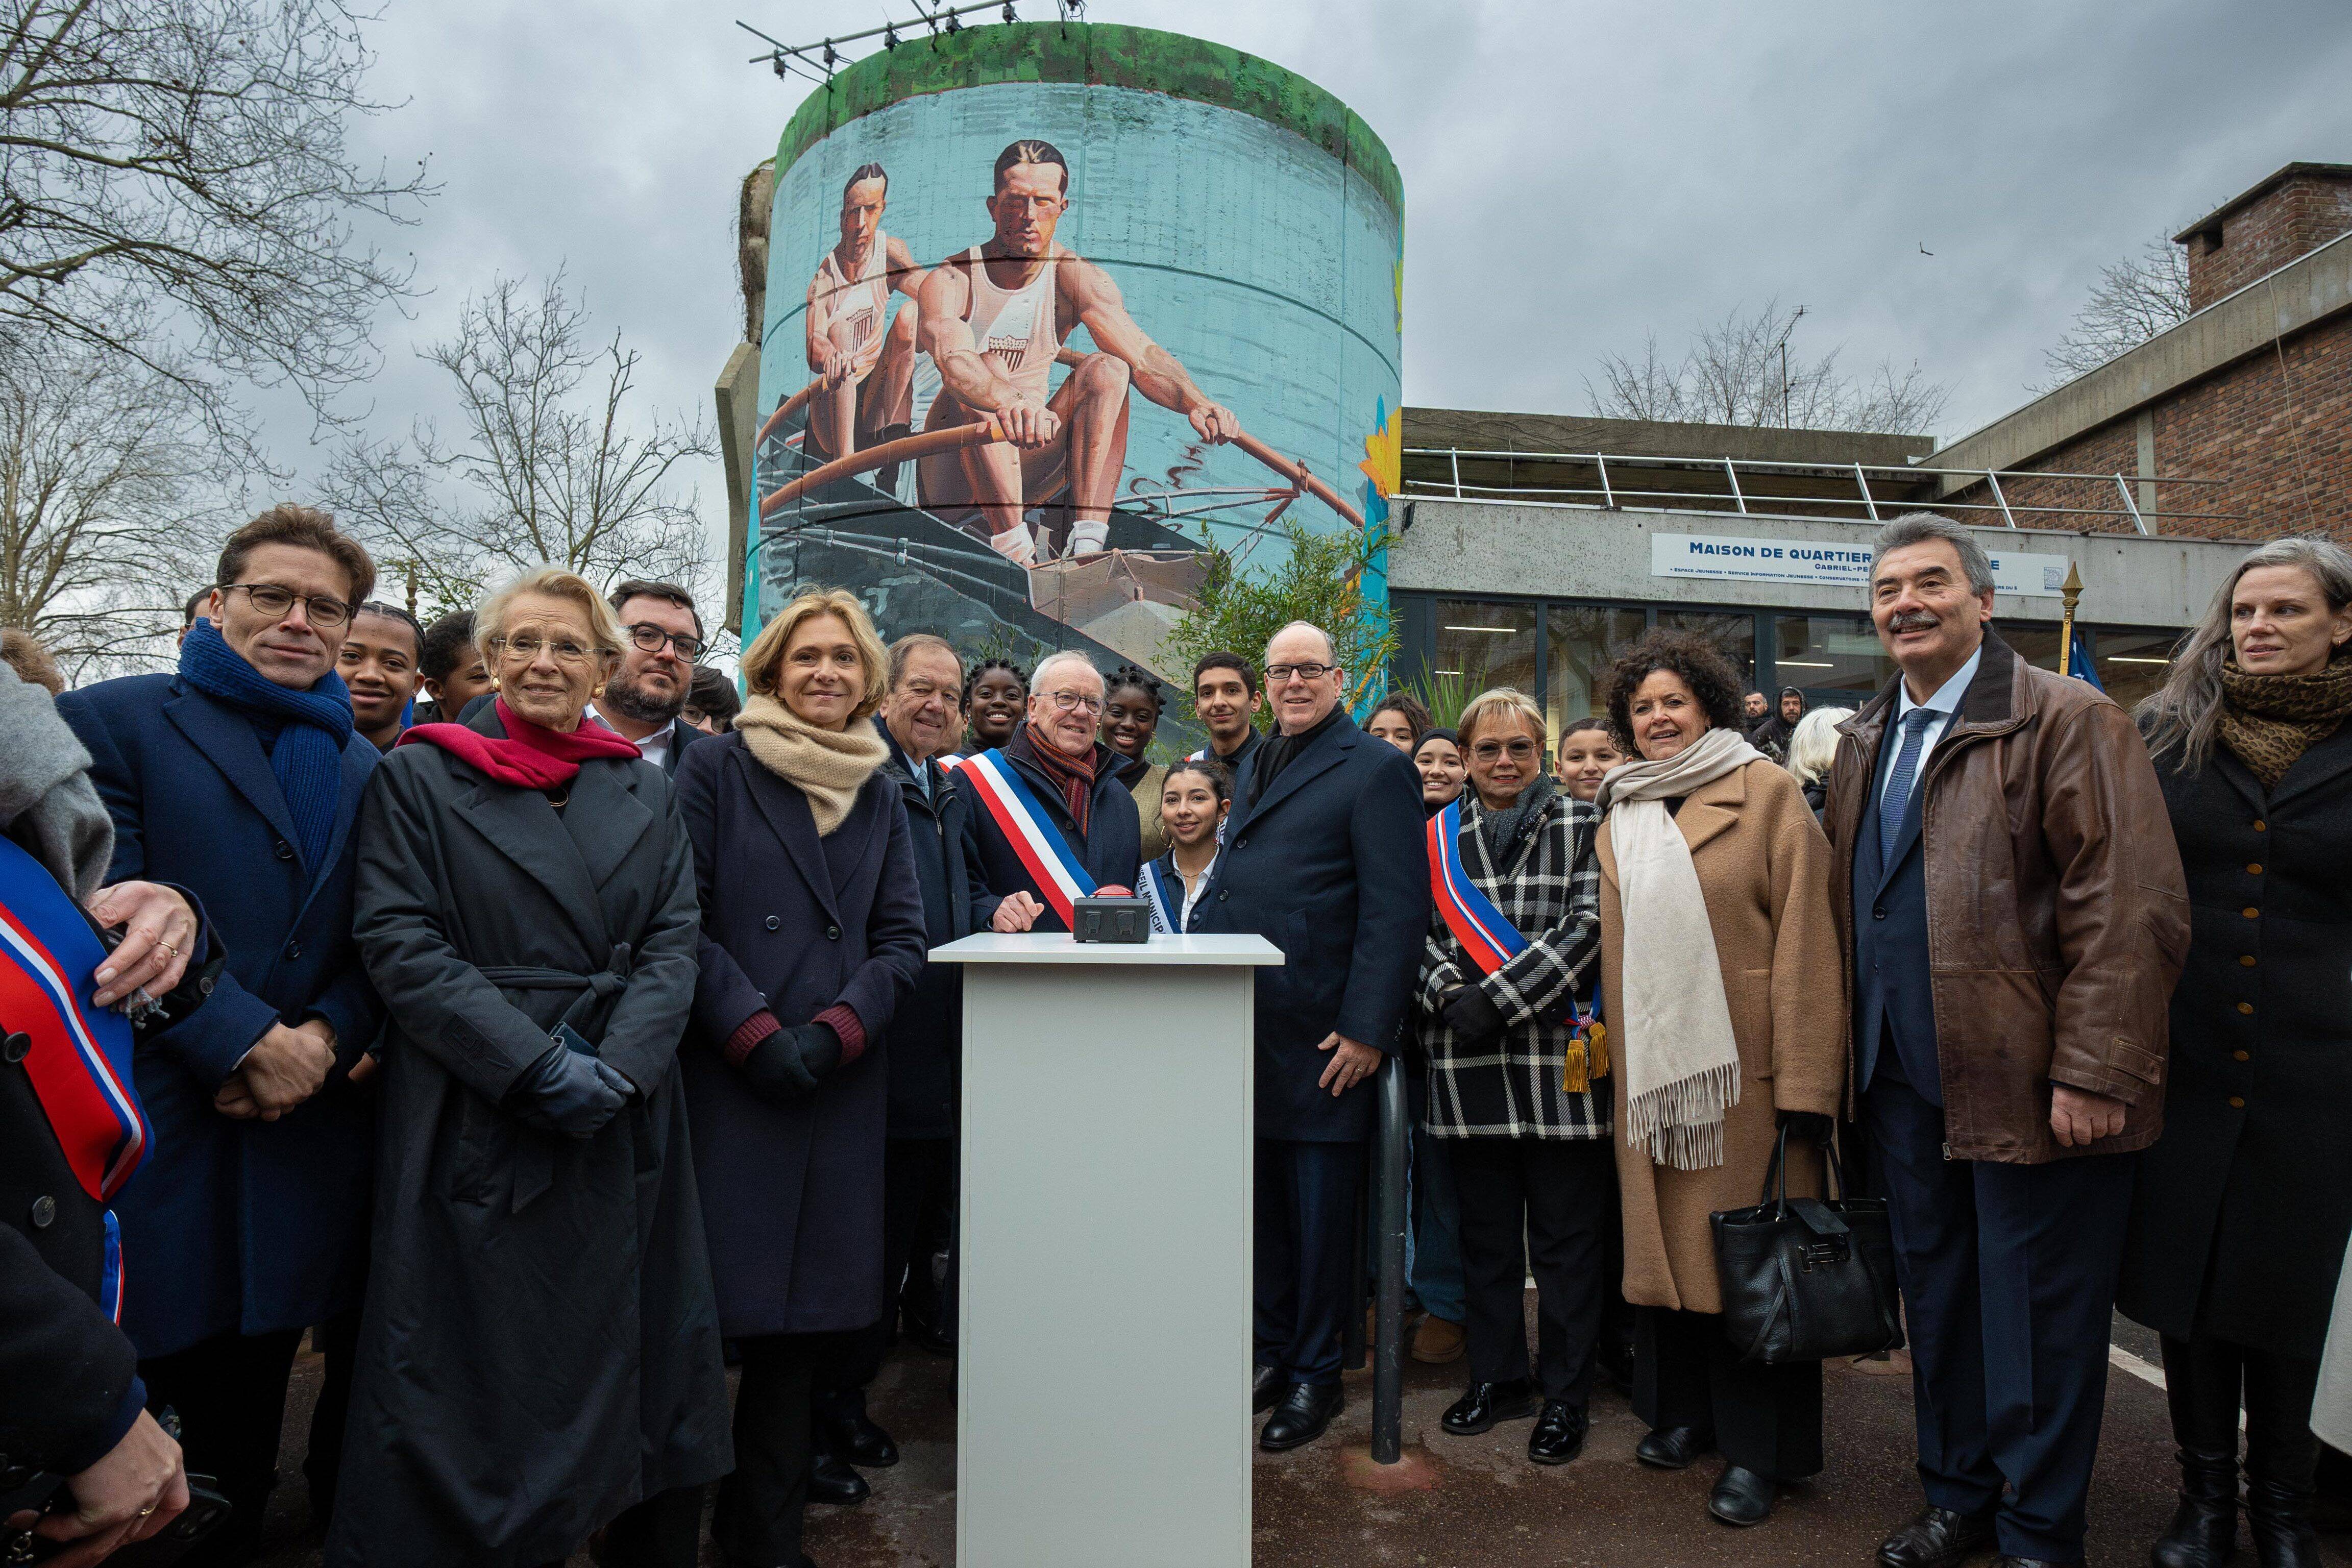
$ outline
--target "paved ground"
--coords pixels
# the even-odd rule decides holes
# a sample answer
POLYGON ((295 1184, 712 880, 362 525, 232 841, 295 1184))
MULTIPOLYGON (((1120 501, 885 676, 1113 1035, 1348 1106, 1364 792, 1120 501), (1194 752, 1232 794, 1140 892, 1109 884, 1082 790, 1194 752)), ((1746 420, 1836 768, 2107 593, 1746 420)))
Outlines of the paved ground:
MULTIPOLYGON (((1916 1506, 1908 1379, 1833 1369, 1827 1377, 1828 1470, 1790 1496, 1765 1526, 1738 1532, 1717 1524, 1703 1511, 1712 1468, 1666 1475, 1639 1468, 1630 1455, 1642 1429, 1622 1398, 1606 1389, 1597 1397, 1592 1432, 1582 1457, 1566 1468, 1538 1468, 1523 1458, 1528 1423, 1512 1423, 1481 1438, 1453 1438, 1437 1426, 1462 1368, 1408 1365, 1404 1465, 1385 1470, 1369 1463, 1370 1374, 1350 1376, 1349 1412, 1329 1437, 1306 1449, 1255 1459, 1255 1568, 1680 1568, 1869 1563, 1883 1531, 1916 1506)), ((814 1510, 808 1548, 824 1568, 953 1568, 953 1363, 902 1347, 872 1394, 872 1413, 897 1436, 903 1458, 898 1468, 869 1473, 876 1495, 856 1510, 814 1510)), ((2105 1440, 2092 1500, 2092 1568, 2137 1568, 2170 1515, 2174 1470, 2161 1391, 2119 1371, 2111 1380, 2105 1440)), ((299 1458, 319 1364, 306 1354, 290 1404, 286 1472, 271 1526, 280 1543, 266 1568, 310 1568, 320 1561, 316 1536, 307 1533, 299 1458)), ((2352 1534, 2328 1537, 2331 1568, 2352 1568, 2352 1534)))

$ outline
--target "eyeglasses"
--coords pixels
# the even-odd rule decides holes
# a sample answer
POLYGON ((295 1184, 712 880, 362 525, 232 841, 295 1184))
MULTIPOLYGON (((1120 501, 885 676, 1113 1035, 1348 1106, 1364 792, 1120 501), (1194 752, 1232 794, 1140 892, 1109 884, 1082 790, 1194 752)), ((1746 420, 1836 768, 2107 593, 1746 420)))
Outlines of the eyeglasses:
POLYGON ((637 623, 625 627, 633 646, 645 652, 659 652, 667 646, 674 649, 678 658, 689 663, 695 662, 709 645, 699 638, 688 634, 669 633, 651 623, 637 623))
POLYGON ((569 638, 545 639, 534 635, 526 634, 512 637, 493 637, 489 646, 504 660, 523 664, 534 661, 544 649, 560 664, 575 667, 586 665, 596 658, 596 650, 569 638))
POLYGON ((1104 699, 1097 697, 1085 696, 1076 692, 1063 690, 1045 694, 1049 699, 1055 710, 1061 712, 1082 710, 1098 715, 1104 707, 1104 699))
POLYGON ((1296 664, 1276 664, 1267 666, 1264 673, 1269 684, 1283 684, 1295 676, 1304 681, 1311 682, 1319 679, 1339 667, 1334 665, 1310 662, 1296 664))
POLYGON ((330 628, 345 624, 352 615, 351 605, 328 595, 300 594, 276 584, 227 584, 216 585, 221 593, 245 591, 254 610, 267 616, 281 617, 288 614, 298 601, 303 605, 307 620, 315 627, 330 628))
POLYGON ((1523 763, 1530 761, 1537 755, 1538 748, 1532 741, 1525 738, 1507 743, 1496 742, 1481 742, 1473 748, 1473 753, 1480 762, 1490 763, 1507 754, 1512 761, 1523 763))

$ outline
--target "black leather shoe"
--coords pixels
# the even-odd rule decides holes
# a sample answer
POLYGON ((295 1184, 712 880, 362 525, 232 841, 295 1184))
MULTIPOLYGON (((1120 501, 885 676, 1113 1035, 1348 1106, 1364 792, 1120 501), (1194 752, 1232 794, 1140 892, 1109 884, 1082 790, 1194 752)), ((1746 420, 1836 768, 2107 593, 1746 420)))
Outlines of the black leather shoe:
POLYGON ((871 1493, 870 1484, 846 1461, 828 1453, 818 1453, 813 1461, 807 1496, 808 1501, 840 1506, 849 1506, 863 1502, 871 1493))
POLYGON ((1326 1385, 1292 1384, 1262 1428, 1258 1442, 1263 1451, 1278 1452, 1301 1447, 1322 1436, 1333 1419, 1343 1410, 1345 1400, 1343 1386, 1336 1383, 1326 1385))
POLYGON ((1527 1455, 1533 1463, 1548 1465, 1566 1464, 1577 1457, 1582 1447, 1587 1430, 1586 1412, 1563 1401, 1546 1401, 1529 1438, 1527 1455))
POLYGON ((1502 1421, 1536 1416, 1544 1405, 1530 1378, 1520 1378, 1503 1383, 1475 1383, 1442 1415, 1442 1426, 1450 1434, 1466 1436, 1485 1433, 1502 1421))
POLYGON ((1654 1428, 1637 1445, 1633 1454, 1637 1461, 1651 1468, 1677 1470, 1688 1468, 1701 1455, 1713 1448, 1713 1436, 1688 1426, 1654 1428))
POLYGON ((1254 1370, 1252 1384, 1252 1408, 1254 1414, 1264 1413, 1279 1401, 1287 1386, 1286 1375, 1278 1366, 1258 1365, 1254 1370))
POLYGON ((1738 1528, 1759 1524, 1769 1518, 1781 1489, 1776 1482, 1758 1473, 1735 1465, 1727 1465, 1711 1492, 1707 1506, 1709 1513, 1720 1521, 1738 1528))
POLYGON ((1930 1505, 1881 1542, 1876 1558, 1882 1568, 1955 1568, 1994 1541, 1993 1517, 1990 1512, 1969 1515, 1930 1505))
POLYGON ((2153 1568, 2216 1568, 2231 1560, 2236 1546, 2238 1506, 2238 1466, 2234 1444, 2227 1454, 2184 1447, 2177 1453, 2182 1474, 2179 1503, 2168 1531, 2151 1546, 2149 1559, 2153 1568))
POLYGON ((2307 1516, 2313 1492, 2309 1488, 2290 1486, 2260 1475, 2250 1474, 2246 1494, 2247 1519, 2259 1568, 2321 1568, 2320 1544, 2307 1516))
POLYGON ((819 1417, 832 1455, 860 1468, 887 1468, 897 1464, 900 1457, 891 1436, 868 1417, 861 1408, 819 1417))

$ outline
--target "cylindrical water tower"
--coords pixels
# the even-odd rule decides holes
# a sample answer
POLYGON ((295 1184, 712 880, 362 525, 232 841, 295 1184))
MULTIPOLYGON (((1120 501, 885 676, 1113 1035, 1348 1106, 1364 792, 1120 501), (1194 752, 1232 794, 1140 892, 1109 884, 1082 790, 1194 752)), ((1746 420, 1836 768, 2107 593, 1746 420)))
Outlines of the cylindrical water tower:
MULTIPOLYGON (((770 236, 744 621, 747 637, 796 592, 814 584, 852 587, 872 606, 886 637, 936 630, 963 648, 1029 658, 1052 647, 1085 647, 1102 663, 1162 664, 1160 639, 1192 601, 1212 543, 1251 574, 1278 565, 1293 520, 1314 531, 1384 528, 1400 425, 1402 184, 1385 148, 1359 117, 1315 84, 1268 62, 1190 37, 1111 25, 1013 23, 905 39, 847 68, 804 100, 781 138, 770 236)), ((1362 584, 1370 614, 1386 609, 1377 563, 1362 584)))

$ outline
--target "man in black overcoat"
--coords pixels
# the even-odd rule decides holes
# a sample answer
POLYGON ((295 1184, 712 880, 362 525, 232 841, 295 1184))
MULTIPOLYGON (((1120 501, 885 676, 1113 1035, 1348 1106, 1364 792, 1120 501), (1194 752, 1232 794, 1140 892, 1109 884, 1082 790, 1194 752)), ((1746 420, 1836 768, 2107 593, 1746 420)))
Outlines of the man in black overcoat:
POLYGON ((1348 682, 1327 633, 1296 622, 1269 641, 1265 672, 1278 731, 1255 749, 1240 773, 1223 851, 1196 915, 1196 931, 1261 934, 1283 951, 1284 965, 1261 972, 1255 986, 1256 1121, 1256 1409, 1279 1405, 1260 1435, 1260 1447, 1276 1451, 1312 1442, 1342 1408, 1340 1331, 1351 1300, 1357 1199, 1372 1120, 1372 1078, 1407 1006, 1430 912, 1418 777, 1403 752, 1366 737, 1339 705, 1348 682))

